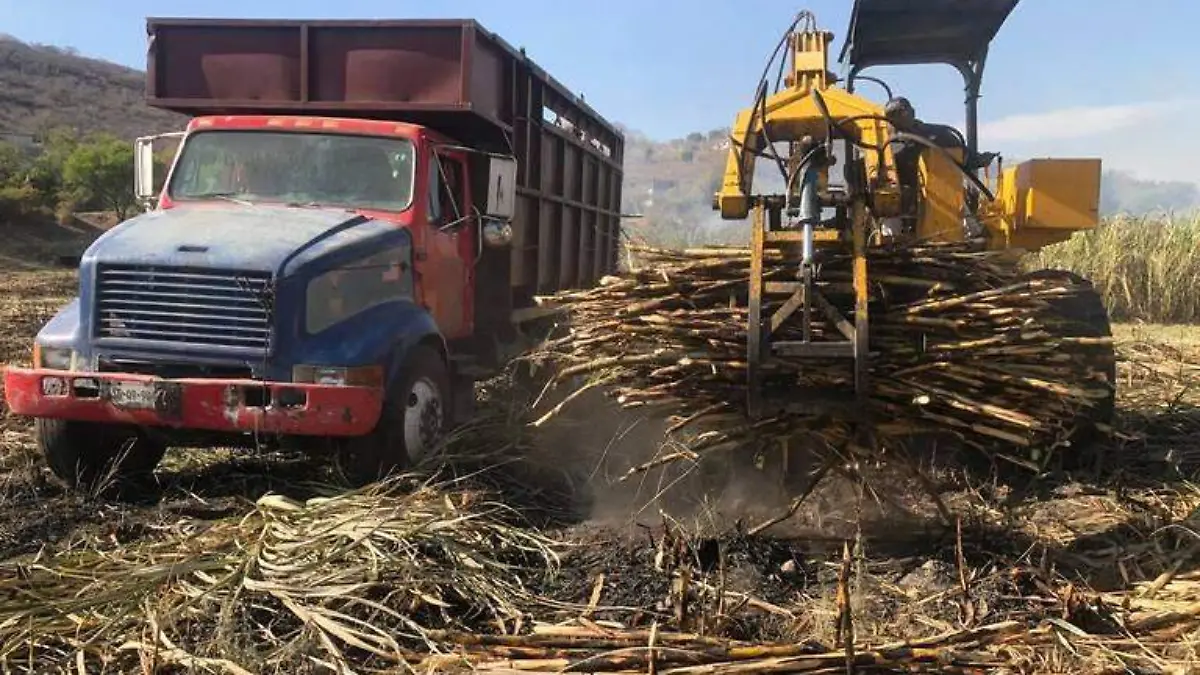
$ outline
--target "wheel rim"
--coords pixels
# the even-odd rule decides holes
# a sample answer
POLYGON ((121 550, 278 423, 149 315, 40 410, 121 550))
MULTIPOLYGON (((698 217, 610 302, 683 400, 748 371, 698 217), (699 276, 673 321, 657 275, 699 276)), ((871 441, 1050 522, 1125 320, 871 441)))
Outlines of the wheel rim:
POLYGON ((439 439, 442 426, 442 404, 438 388, 429 380, 423 378, 414 382, 407 398, 404 413, 403 435, 406 452, 410 461, 415 462, 423 458, 439 439))

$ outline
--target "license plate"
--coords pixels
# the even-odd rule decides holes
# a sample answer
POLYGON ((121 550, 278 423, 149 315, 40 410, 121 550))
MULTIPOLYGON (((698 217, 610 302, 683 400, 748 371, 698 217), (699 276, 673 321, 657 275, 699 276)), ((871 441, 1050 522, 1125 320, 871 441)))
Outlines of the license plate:
POLYGON ((156 391, 153 383, 129 382, 110 382, 108 388, 108 397, 111 403, 118 407, 128 409, 154 409, 156 399, 156 391))

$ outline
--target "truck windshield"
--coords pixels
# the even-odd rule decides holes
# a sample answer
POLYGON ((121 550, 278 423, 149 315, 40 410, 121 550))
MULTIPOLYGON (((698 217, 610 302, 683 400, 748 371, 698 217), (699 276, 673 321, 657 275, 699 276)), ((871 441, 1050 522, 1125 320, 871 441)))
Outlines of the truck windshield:
POLYGON ((194 133, 187 140, 171 179, 169 193, 172 200, 193 200, 218 198, 311 205, 326 205, 402 212, 412 204, 414 151, 413 144, 406 139, 302 132, 234 131, 214 130, 194 133))

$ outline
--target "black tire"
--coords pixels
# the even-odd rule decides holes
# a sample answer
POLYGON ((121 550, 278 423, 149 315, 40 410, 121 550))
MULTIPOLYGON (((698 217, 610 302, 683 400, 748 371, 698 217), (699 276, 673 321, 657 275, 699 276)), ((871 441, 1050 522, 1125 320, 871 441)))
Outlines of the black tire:
MULTIPOLYGON (((1070 271, 1046 269, 1033 272, 1026 276, 1035 279, 1055 279, 1067 281, 1081 288, 1082 292, 1050 302, 1053 310, 1070 323, 1073 335, 1091 337, 1112 337, 1110 317, 1100 295, 1088 280, 1070 271)), ((1090 351, 1092 367, 1106 377, 1109 387, 1106 395, 1076 420, 1076 433, 1069 438, 1073 447, 1077 448, 1092 441, 1098 434, 1097 425, 1110 425, 1114 419, 1116 407, 1117 356, 1112 345, 1092 347, 1090 351)))
POLYGON ((145 436, 137 430, 118 425, 104 424, 57 419, 40 418, 35 421, 36 442, 52 472, 71 489, 97 490, 110 481, 118 486, 134 480, 149 479, 165 454, 166 446, 145 436))
POLYGON ((343 446, 339 457, 342 470, 351 483, 360 485, 380 480, 391 474, 400 473, 424 461, 442 439, 448 426, 451 390, 448 368, 440 352, 426 345, 419 345, 412 349, 401 371, 400 378, 388 392, 379 421, 374 429, 365 436, 349 439, 343 446))

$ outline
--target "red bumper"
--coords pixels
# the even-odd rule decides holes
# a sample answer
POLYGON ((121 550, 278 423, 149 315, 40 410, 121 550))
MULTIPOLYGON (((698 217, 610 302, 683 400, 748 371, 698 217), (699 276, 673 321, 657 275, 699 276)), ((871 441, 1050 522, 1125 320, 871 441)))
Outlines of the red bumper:
POLYGON ((253 431, 289 435, 326 436, 354 436, 368 433, 376 424, 382 408, 383 391, 377 388, 249 381, 245 380, 182 379, 166 380, 149 376, 109 373, 77 373, 49 370, 7 369, 4 378, 6 403, 13 413, 24 416, 219 431, 253 431))

